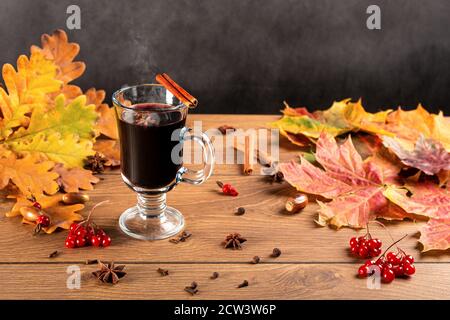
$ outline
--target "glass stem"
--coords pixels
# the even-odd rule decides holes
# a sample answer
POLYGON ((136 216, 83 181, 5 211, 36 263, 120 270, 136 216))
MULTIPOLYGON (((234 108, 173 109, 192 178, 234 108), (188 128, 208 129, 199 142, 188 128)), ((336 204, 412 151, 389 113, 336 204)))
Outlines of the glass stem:
POLYGON ((159 216, 165 213, 166 205, 166 193, 163 193, 155 195, 138 194, 137 197, 138 202, 137 205, 140 214, 146 216, 147 218, 151 218, 159 216))

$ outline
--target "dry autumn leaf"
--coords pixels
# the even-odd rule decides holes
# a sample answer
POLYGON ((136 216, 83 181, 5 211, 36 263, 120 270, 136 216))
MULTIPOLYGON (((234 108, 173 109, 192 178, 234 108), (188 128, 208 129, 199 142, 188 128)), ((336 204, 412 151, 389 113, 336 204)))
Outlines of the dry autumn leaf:
POLYGON ((53 194, 57 192, 59 187, 55 180, 59 175, 49 170, 53 169, 54 163, 50 161, 41 161, 40 157, 36 155, 29 155, 23 158, 18 158, 13 152, 2 152, 7 157, 0 157, 0 189, 5 188, 11 180, 24 195, 35 194, 37 195, 42 193, 53 194))
POLYGON ((286 180, 300 191, 321 196, 332 201, 326 203, 319 201, 319 224, 327 223, 337 227, 348 226, 356 228, 364 227, 368 221, 384 216, 390 219, 402 219, 409 216, 397 208, 395 214, 390 213, 392 205, 383 194, 385 187, 383 168, 373 162, 370 158, 364 161, 355 149, 350 136, 345 143, 339 146, 331 135, 322 133, 317 142, 315 158, 318 163, 322 166, 323 170, 311 164, 306 160, 302 158, 300 164, 293 162, 280 164, 280 168, 286 180))
POLYGON ((66 84, 79 77, 85 72, 85 65, 83 62, 73 61, 78 54, 80 49, 79 45, 76 43, 70 43, 64 30, 59 29, 54 31, 52 35, 44 34, 41 37, 41 42, 42 48, 33 45, 31 48, 31 53, 39 52, 45 56, 48 60, 53 61, 57 68, 57 73, 56 78, 66 84))
POLYGON ((384 192, 385 196, 400 207, 407 211, 415 214, 431 218, 426 225, 420 229, 421 235, 419 240, 423 245, 423 251, 436 250, 445 250, 450 248, 450 194, 448 189, 439 187, 429 182, 409 184, 401 188, 389 187, 384 192))
POLYGON ((56 72, 56 67, 52 62, 45 59, 42 54, 38 52, 31 55, 30 59, 23 55, 20 56, 17 61, 17 72, 11 64, 5 64, 2 71, 3 79, 5 83, 7 92, 0 86, 0 107, 3 117, 0 123, 1 138, 7 138, 12 132, 14 128, 28 124, 28 119, 27 114, 38 106, 44 106, 47 101, 47 94, 57 92, 61 87, 61 82, 55 78, 56 72))
POLYGON ((314 141, 305 136, 301 134, 294 134, 286 131, 280 128, 279 127, 280 134, 284 136, 292 143, 300 147, 305 147, 310 146, 313 142, 314 141))
POLYGON ((385 196, 408 212, 432 218, 443 218, 450 217, 450 194, 447 188, 441 188, 430 182, 422 182, 424 183, 407 184, 402 187, 388 186, 384 192, 385 196))
POLYGON ((427 224, 420 229, 421 235, 419 240, 423 246, 423 251, 438 250, 446 250, 450 248, 450 217, 448 218, 430 219, 427 224))
POLYGON ((62 189, 66 192, 79 192, 80 189, 85 190, 94 190, 93 184, 99 183, 99 178, 95 177, 92 173, 92 171, 77 167, 73 168, 67 168, 62 164, 58 164, 52 169, 60 176, 57 178, 57 182, 62 189))
POLYGON ((116 140, 118 139, 118 131, 116 118, 114 109, 109 107, 107 104, 103 103, 105 96, 105 90, 97 90, 94 88, 90 88, 85 94, 87 98, 87 104, 93 104, 96 106, 96 110, 99 114, 99 118, 96 125, 97 129, 99 133, 116 140))
POLYGON ((116 140, 102 139, 100 139, 95 142, 94 146, 94 150, 98 152, 104 156, 107 160, 108 161, 104 164, 107 166, 119 166, 120 164, 120 145, 118 141, 116 140))
POLYGON ((390 110, 380 112, 372 114, 365 111, 360 100, 356 102, 351 102, 349 98, 335 103, 329 109, 322 111, 316 111, 311 113, 305 108, 291 108, 285 103, 286 107, 283 111, 284 115, 281 119, 271 124, 279 129, 281 133, 287 137, 294 135, 295 139, 289 139, 295 144, 303 146, 304 139, 298 138, 302 135, 306 138, 312 139, 313 143, 318 138, 322 132, 326 132, 334 137, 352 131, 363 131, 374 134, 382 134, 389 135, 391 134, 382 128, 390 110), (303 142, 297 143, 298 139, 303 142))
POLYGON ((416 168, 424 172, 425 174, 430 175, 438 174, 441 170, 450 170, 450 155, 439 142, 432 139, 427 139, 421 134, 415 145, 414 150, 410 151, 403 148, 398 141, 390 137, 384 137, 383 143, 387 148, 391 149, 406 166, 416 168))
MULTIPOLYGON (((66 205, 62 203, 63 194, 59 193, 51 196, 41 195, 37 195, 36 199, 41 205, 43 210, 50 218, 51 223, 49 227, 45 228, 41 228, 48 234, 52 234, 58 228, 68 229, 73 222, 83 220, 83 216, 78 213, 76 213, 84 208, 83 204, 66 205)), ((20 208, 26 206, 30 206, 30 202, 25 196, 19 196, 11 211, 6 214, 7 217, 14 217, 20 215, 20 208)), ((25 220, 24 219, 22 223, 31 223, 25 220)))
POLYGON ((405 111, 400 108, 394 112, 390 113, 386 120, 387 124, 382 127, 385 130, 392 133, 392 138, 394 138, 402 148, 408 151, 414 150, 415 145, 422 134, 427 139, 432 139, 437 142, 438 142, 450 153, 450 117, 444 117, 441 111, 439 114, 431 114, 427 111, 420 104, 416 109, 409 111, 405 111))
POLYGON ((79 96, 67 105, 65 102, 65 96, 59 95, 56 99, 54 110, 48 111, 41 108, 34 111, 31 117, 29 126, 18 130, 8 139, 3 142, 16 152, 23 153, 40 154, 55 162, 64 164, 71 167, 82 167, 84 159, 88 156, 93 154, 92 146, 94 125, 97 118, 94 105, 86 105, 86 100, 85 96, 79 96))

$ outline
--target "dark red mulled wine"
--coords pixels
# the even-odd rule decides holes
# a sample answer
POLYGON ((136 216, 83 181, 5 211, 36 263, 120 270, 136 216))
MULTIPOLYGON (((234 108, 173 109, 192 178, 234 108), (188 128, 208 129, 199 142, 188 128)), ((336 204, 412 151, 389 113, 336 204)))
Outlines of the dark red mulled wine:
MULTIPOLYGON (((174 162, 171 157, 173 148, 179 143, 178 139, 172 141, 172 135, 175 130, 179 131, 185 124, 185 113, 179 110, 169 110, 173 106, 157 103, 144 103, 128 107, 131 109, 123 109, 118 121, 121 151, 121 167, 122 173, 129 181, 134 186, 150 189, 157 189, 165 187, 174 181, 176 175, 182 164, 174 162)), ((178 138, 178 133, 174 137, 178 138)), ((182 157, 182 148, 180 154, 182 157)))

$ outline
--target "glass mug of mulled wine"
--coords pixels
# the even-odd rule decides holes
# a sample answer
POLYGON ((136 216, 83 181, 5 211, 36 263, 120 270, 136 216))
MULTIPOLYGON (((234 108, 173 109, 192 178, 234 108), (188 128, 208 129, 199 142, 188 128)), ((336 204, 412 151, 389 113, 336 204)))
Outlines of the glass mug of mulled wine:
POLYGON ((117 117, 119 130, 121 158, 121 174, 125 184, 137 193, 137 205, 128 209, 122 213, 119 219, 119 227, 129 236, 140 239, 149 240, 163 239, 179 233, 184 228, 184 217, 177 209, 166 206, 166 193, 179 183, 201 184, 209 178, 212 173, 214 164, 214 150, 211 142, 205 133, 194 134, 185 124, 189 108, 179 100, 162 85, 154 84, 143 84, 120 89, 113 94, 113 102, 117 117), (183 166, 183 145, 184 141, 193 141, 201 145, 203 160, 203 168, 199 170, 192 170, 183 166))

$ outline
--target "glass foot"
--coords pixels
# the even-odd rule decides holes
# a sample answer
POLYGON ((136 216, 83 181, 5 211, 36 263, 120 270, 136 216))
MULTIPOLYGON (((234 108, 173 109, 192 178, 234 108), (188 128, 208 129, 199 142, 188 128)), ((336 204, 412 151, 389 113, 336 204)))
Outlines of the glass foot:
POLYGON ((131 237, 143 240, 154 240, 165 239, 175 235, 183 229, 184 225, 184 217, 177 209, 170 207, 166 207, 163 213, 156 215, 145 215, 140 212, 138 206, 136 206, 128 209, 120 215, 119 224, 122 231, 131 237))

